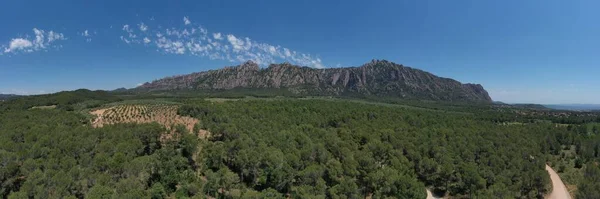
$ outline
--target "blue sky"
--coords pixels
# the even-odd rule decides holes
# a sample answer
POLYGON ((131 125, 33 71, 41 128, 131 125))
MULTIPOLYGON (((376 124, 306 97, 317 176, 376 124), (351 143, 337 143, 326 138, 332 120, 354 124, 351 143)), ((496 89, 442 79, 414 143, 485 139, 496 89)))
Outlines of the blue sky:
POLYGON ((496 1, 463 0, 451 1, 302 1, 149 1, 145 0, 121 1, 41 1, 2 0, 0 4, 0 78, 0 93, 35 94, 82 88, 95 89, 113 89, 121 87, 134 87, 140 83, 168 76, 219 68, 239 64, 240 60, 254 59, 265 65, 271 62, 288 62, 316 67, 359 66, 373 59, 385 59, 465 82, 480 83, 487 89, 494 100, 525 103, 600 103, 600 28, 599 1, 520 0, 496 1))

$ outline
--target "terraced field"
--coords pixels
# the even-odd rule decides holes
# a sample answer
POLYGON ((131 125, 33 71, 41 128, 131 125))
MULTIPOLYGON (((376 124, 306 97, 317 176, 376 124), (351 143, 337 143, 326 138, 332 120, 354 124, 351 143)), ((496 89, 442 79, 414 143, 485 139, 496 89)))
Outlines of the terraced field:
MULTIPOLYGON (((92 110, 90 113, 96 117, 92 122, 92 126, 96 128, 119 123, 149 123, 156 122, 166 127, 167 131, 166 137, 175 130, 175 126, 180 125, 184 125, 189 132, 194 132, 194 127, 200 120, 190 117, 177 115, 178 105, 166 104, 152 104, 150 105, 117 105, 112 107, 92 110)), ((204 138, 208 136, 208 131, 200 130, 196 133, 200 137, 204 138)))

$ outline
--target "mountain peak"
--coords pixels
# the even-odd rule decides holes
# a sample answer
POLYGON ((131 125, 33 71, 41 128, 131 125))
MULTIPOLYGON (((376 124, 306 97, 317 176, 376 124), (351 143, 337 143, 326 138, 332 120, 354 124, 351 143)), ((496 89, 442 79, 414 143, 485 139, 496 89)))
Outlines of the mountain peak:
POLYGON ((258 71, 260 68, 258 64, 251 60, 249 60, 237 66, 236 66, 231 67, 237 70, 248 71, 258 71))
POLYGON ((187 89, 192 90, 224 90, 236 88, 255 89, 284 89, 296 95, 315 95, 338 96, 342 95, 359 96, 370 96, 395 97, 407 99, 419 99, 452 101, 491 102, 491 98, 482 86, 478 84, 464 84, 452 79, 439 77, 424 71, 408 67, 385 60, 373 60, 359 67, 318 69, 293 65, 289 63, 272 64, 267 68, 261 70, 256 62, 248 61, 236 66, 229 67, 219 70, 213 70, 157 80, 139 87, 136 89, 150 91, 187 89))

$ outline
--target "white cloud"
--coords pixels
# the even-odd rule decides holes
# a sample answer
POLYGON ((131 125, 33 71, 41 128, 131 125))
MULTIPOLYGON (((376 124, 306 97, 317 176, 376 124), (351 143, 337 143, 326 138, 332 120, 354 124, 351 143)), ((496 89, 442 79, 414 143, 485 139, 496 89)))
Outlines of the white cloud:
POLYGON ((179 38, 186 37, 184 36, 189 36, 189 31, 188 33, 186 29, 182 30, 181 31, 173 28, 171 29, 166 29, 166 35, 171 36, 175 36, 179 38))
POLYGON ((128 24, 125 24, 122 29, 123 30, 127 32, 130 32, 130 28, 128 24))
POLYGON ((284 47, 284 52, 286 57, 291 57, 291 53, 289 49, 285 48, 284 47))
POLYGON ((233 35, 229 34, 227 35, 227 39, 233 48, 234 51, 237 52, 241 51, 244 47, 244 41, 239 39, 233 35))
POLYGON ((128 39, 123 36, 121 36, 120 39, 125 42, 125 43, 130 44, 132 41, 128 39))
POLYGON ((45 32, 44 30, 40 30, 35 28, 33 30, 35 34, 36 39, 34 41, 36 45, 36 47, 44 48, 44 41, 45 35, 44 37, 45 32))
POLYGON ((159 49, 160 49, 167 53, 180 54, 185 54, 186 50, 186 48, 183 43, 182 41, 179 41, 168 39, 165 37, 161 37, 160 39, 159 37, 155 43, 159 49))
POLYGON ((122 26, 125 33, 120 39, 129 44, 143 44, 149 47, 155 47, 158 52, 170 54, 186 54, 213 59, 225 60, 233 62, 243 62, 251 60, 262 66, 272 63, 288 61, 293 64, 322 68, 324 67, 320 58, 305 53, 297 52, 281 46, 264 43, 253 40, 247 37, 240 37, 233 34, 225 34, 218 32, 209 33, 207 29, 201 26, 190 27, 191 22, 188 17, 184 17, 184 25, 172 28, 162 28, 159 24, 156 30, 148 30, 144 31, 143 28, 133 30, 127 25, 122 26))
POLYGON ((91 42, 92 39, 90 38, 92 34, 90 34, 90 33, 87 29, 83 31, 80 35, 86 38, 86 42, 91 42))
POLYGON ((221 33, 213 33, 213 38, 217 40, 222 40, 223 39, 221 35, 221 33))
POLYGON ((66 40, 65 36, 61 33, 59 33, 52 31, 47 31, 35 28, 33 28, 34 36, 35 34, 35 39, 31 40, 27 37, 14 38, 9 42, 8 47, 4 47, 4 53, 31 52, 47 49, 45 48, 49 47, 58 47, 53 45, 56 41, 62 40, 66 40))
POLYGON ((187 16, 186 15, 183 19, 185 25, 187 25, 191 24, 191 22, 187 16))
POLYGON ((185 53, 185 49, 182 42, 178 41, 174 42, 173 41, 173 46, 175 50, 175 53, 178 54, 183 54, 185 53))
POLYGON ((142 23, 138 25, 140 30, 143 32, 147 31, 148 30, 148 26, 146 25, 142 22, 142 23))
POLYGON ((48 42, 52 42, 58 40, 64 40, 65 38, 63 34, 62 33, 52 32, 54 31, 49 31, 48 36, 47 34, 48 40, 48 42))
POLYGON ((205 35, 208 33, 208 30, 201 27, 200 28, 200 32, 205 35))
MULTIPOLYGON (((138 36, 135 32, 135 30, 131 28, 128 24, 124 24, 122 30, 127 34, 124 36, 120 36, 120 39, 127 44, 134 43, 138 44, 143 42, 143 38, 141 41, 138 36)), ((140 30, 142 33, 143 35, 144 29, 147 30, 147 26, 143 23, 142 23, 138 25, 140 30)))
POLYGON ((181 32, 182 36, 183 36, 187 37, 188 35, 189 37, 190 33, 187 29, 185 29, 181 32))
POLYGON ((198 43, 189 42, 185 44, 187 45, 186 46, 189 50, 191 54, 196 55, 202 55, 206 56, 207 52, 208 51, 210 47, 206 46, 202 46, 202 45, 198 43))
POLYGON ((16 50, 22 50, 30 48, 33 46, 33 43, 30 41, 26 39, 20 38, 15 38, 17 39, 12 39, 9 45, 9 48, 6 48, 4 52, 6 53, 15 51, 16 50))
POLYGON ((269 51, 272 55, 276 55, 277 53, 277 51, 275 47, 273 46, 269 46, 269 51))

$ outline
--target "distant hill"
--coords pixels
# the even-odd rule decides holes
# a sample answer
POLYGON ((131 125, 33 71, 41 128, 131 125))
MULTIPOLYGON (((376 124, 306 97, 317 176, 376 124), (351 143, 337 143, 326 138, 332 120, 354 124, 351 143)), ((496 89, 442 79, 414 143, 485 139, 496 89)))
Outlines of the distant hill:
POLYGON ((600 110, 600 104, 550 104, 548 105, 544 105, 544 106, 552 109, 563 110, 583 111, 591 111, 600 110))
POLYGON ((72 110, 75 105, 87 106, 87 108, 92 108, 106 102, 114 102, 122 100, 119 97, 108 92, 99 90, 93 91, 85 89, 79 89, 72 91, 65 91, 49 94, 22 96, 15 98, 11 103, 7 103, 0 107, 0 112, 6 110, 23 110, 38 106, 57 106, 58 109, 72 110), (92 104, 79 104, 86 101, 92 104))
POLYGON ((128 91, 126 88, 122 87, 120 88, 118 88, 111 91, 109 92, 124 92, 128 91))
POLYGON ((6 100, 14 98, 19 97, 19 95, 9 94, 0 94, 0 101, 6 100))
POLYGON ((548 110, 551 109, 543 105, 539 104, 512 104, 513 107, 520 108, 530 109, 539 110, 548 110))
POLYGON ((266 68, 260 69, 257 64, 249 61, 237 66, 226 67, 222 69, 169 77, 145 83, 133 90, 140 92, 187 90, 197 91, 208 90, 212 91, 238 89, 283 89, 298 95, 351 96, 369 96, 396 97, 404 99, 434 100, 439 101, 478 102, 492 103, 492 101, 486 90, 480 84, 464 84, 455 80, 436 76, 430 73, 384 60, 374 60, 359 67, 354 67, 319 69, 298 66, 287 63, 273 64, 266 68))

